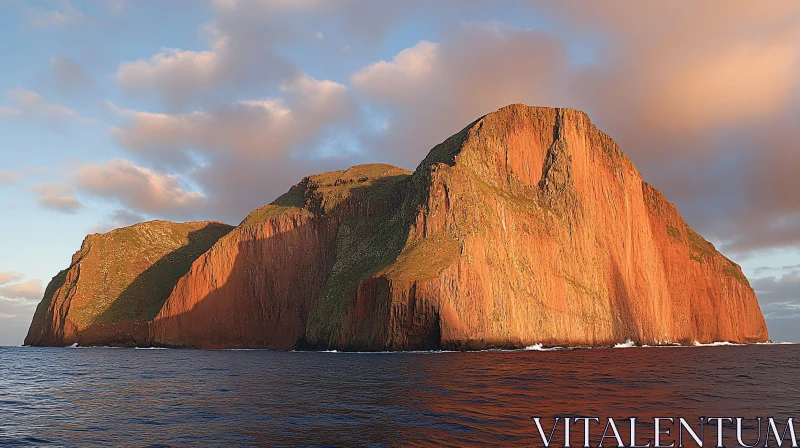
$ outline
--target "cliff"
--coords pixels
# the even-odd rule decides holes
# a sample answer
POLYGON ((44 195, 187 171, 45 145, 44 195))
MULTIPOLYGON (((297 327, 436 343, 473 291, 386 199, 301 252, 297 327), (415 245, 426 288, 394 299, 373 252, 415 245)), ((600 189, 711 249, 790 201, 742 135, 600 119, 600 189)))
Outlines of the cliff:
POLYGON ((203 222, 179 224, 162 221, 153 221, 115 230, 105 234, 89 235, 73 258, 70 267, 52 279, 36 311, 24 345, 64 346, 76 343, 83 345, 148 345, 150 341, 149 323, 158 313, 178 279, 188 271, 194 260, 208 250, 214 242, 231 230, 232 226, 211 222, 203 222))
POLYGON ((611 139, 593 126, 584 112, 513 105, 483 117, 433 149, 412 175, 384 165, 364 166, 307 178, 271 205, 254 212, 239 227, 197 260, 188 274, 181 279, 153 323, 154 344, 196 347, 330 348, 355 350, 468 349, 525 346, 540 343, 555 345, 606 345, 630 339, 642 345, 723 341, 750 342, 767 340, 767 330, 756 297, 739 268, 686 225, 673 205, 647 183, 611 139))
POLYGON ((148 344, 176 347, 373 350, 514 348, 536 344, 598 346, 630 340, 646 345, 721 341, 756 342, 768 340, 767 329, 755 295, 740 268, 687 226, 673 205, 647 183, 610 138, 594 127, 587 116, 580 111, 512 105, 481 118, 433 149, 413 173, 387 165, 361 165, 346 170, 307 177, 274 202, 255 211, 190 265, 147 327, 148 344))

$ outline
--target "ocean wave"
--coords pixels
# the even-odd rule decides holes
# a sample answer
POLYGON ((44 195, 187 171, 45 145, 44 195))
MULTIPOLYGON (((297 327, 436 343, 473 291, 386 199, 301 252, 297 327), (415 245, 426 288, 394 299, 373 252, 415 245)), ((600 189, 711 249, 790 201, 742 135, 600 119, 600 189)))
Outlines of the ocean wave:
POLYGON ((538 343, 524 348, 522 351, 551 351, 568 350, 571 348, 567 347, 544 347, 542 343, 538 343))
POLYGON ((632 340, 628 339, 625 342, 616 344, 615 343, 614 348, 629 348, 636 347, 636 345, 632 340))
POLYGON ((731 343, 733 342, 724 341, 720 341, 708 343, 704 344, 697 341, 695 341, 693 345, 698 347, 702 347, 725 346, 742 346, 747 344, 731 343))
POLYGON ((76 343, 72 344, 63 348, 72 349, 123 349, 128 347, 116 346, 81 346, 76 343))

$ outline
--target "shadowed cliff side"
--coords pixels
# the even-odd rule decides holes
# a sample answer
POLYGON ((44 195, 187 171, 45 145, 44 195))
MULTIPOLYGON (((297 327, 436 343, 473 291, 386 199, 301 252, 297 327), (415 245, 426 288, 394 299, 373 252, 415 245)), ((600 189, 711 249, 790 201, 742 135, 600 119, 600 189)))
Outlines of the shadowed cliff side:
POLYGON ((174 291, 153 323, 153 342, 159 345, 216 348, 289 348, 328 345, 329 338, 340 335, 343 317, 351 307, 359 282, 368 278, 396 258, 404 241, 399 207, 409 175, 407 171, 387 165, 358 165, 349 169, 306 178, 271 204, 251 213, 238 228, 195 262, 188 275, 179 281, 174 291))

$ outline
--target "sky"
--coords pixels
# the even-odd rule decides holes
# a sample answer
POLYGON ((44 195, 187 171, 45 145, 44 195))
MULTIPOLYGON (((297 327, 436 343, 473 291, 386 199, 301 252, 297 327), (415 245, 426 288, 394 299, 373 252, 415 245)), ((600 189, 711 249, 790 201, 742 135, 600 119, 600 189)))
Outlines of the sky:
POLYGON ((796 0, 675 2, 666 0, 582 2, 567 1, 200 0, 0 0, 0 319, 0 345, 21 345, 46 284, 69 263, 86 235, 154 218, 182 221, 214 219, 237 225, 249 211, 274 199, 306 175, 371 162, 386 162, 413 170, 429 149, 482 115, 512 103, 580 109, 615 140, 648 180, 674 202, 687 222, 743 268, 756 291, 773 340, 800 341, 800 3, 796 0))

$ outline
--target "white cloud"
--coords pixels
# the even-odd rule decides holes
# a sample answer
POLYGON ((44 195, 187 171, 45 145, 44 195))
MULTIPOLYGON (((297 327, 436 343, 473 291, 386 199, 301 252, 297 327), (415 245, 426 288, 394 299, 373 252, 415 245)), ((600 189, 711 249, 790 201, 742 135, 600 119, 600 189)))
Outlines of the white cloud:
POLYGON ((37 279, 21 282, 23 275, 9 272, 0 272, 0 345, 18 345, 22 343, 22 336, 27 328, 38 303, 42 298, 44 292, 42 281, 37 279))
POLYGON ((436 70, 438 59, 438 44, 425 41, 421 41, 413 47, 402 50, 390 61, 379 61, 362 69, 350 78, 353 85, 371 96, 381 99, 403 99, 422 84, 432 82, 432 78, 437 75, 436 70))
POLYGON ((53 124, 60 124, 69 120, 74 120, 80 123, 87 124, 94 123, 93 119, 81 116, 78 112, 65 106, 49 101, 38 93, 24 88, 18 88, 5 91, 7 98, 16 105, 12 108, 5 107, 0 110, 0 116, 4 115, 19 116, 29 116, 44 120, 53 124), (5 109, 6 113, 2 113, 5 109))
POLYGON ((69 214, 73 214, 83 207, 83 204, 74 197, 72 193, 72 188, 58 183, 45 183, 34 186, 32 189, 39 197, 37 202, 41 207, 63 213, 69 214))
POLYGON ((120 64, 117 71, 117 78, 120 85, 129 92, 153 96, 168 106, 171 111, 182 111, 204 107, 231 94, 253 96, 271 90, 277 83, 303 72, 284 51, 287 45, 306 44, 310 41, 339 37, 339 33, 349 36, 366 37, 375 43, 414 6, 411 1, 399 2, 380 0, 361 2, 349 0, 333 2, 322 0, 211 0, 213 19, 202 28, 208 44, 203 48, 165 48, 150 57, 120 64), (330 29, 331 37, 321 33, 330 29))
POLYGON ((43 288, 41 280, 35 279, 20 283, 0 285, 0 296, 9 299, 16 299, 39 300, 43 293, 43 288))
POLYGON ((202 193, 195 191, 187 191, 181 186, 182 180, 180 175, 163 173, 138 166, 126 159, 114 159, 102 164, 91 164, 81 167, 75 174, 75 184, 78 189, 94 196, 118 200, 127 207, 139 212, 164 216, 177 215, 183 213, 196 213, 204 203, 205 198, 202 193))
POLYGON ((258 27, 244 27, 238 28, 233 25, 223 28, 215 21, 203 29, 209 48, 202 50, 191 50, 176 48, 164 48, 149 58, 121 63, 117 70, 117 81, 122 88, 130 92, 153 95, 173 109, 179 109, 188 104, 198 103, 201 98, 214 98, 228 92, 237 91, 248 92, 268 82, 274 82, 296 71, 290 62, 275 52, 268 32, 258 27))
POLYGON ((379 152, 382 160, 409 168, 414 167, 431 148, 482 115, 512 103, 524 103, 534 105, 563 105, 565 89, 564 72, 567 66, 565 45, 558 39, 540 32, 480 23, 468 23, 451 30, 439 44, 423 41, 398 53, 391 61, 380 61, 358 70, 350 79, 354 87, 373 103, 382 108, 392 121, 376 135, 369 135, 364 145, 379 152))
MULTIPOLYGON (((299 74, 278 85, 279 96, 238 101, 209 109, 170 114, 130 110, 108 103, 109 108, 129 122, 123 126, 112 128, 112 133, 119 144, 137 159, 162 171, 180 172, 200 186, 206 195, 205 216, 235 222, 254 208, 271 201, 303 176, 315 171, 333 168, 327 161, 312 157, 319 145, 334 133, 345 133, 356 126, 358 105, 346 86, 329 80, 319 80, 299 74)), ((155 210, 132 206, 129 201, 128 206, 135 211, 153 214, 155 210)))
POLYGON ((0 272, 0 286, 5 285, 9 283, 14 282, 23 278, 24 277, 20 274, 12 272, 0 272))
POLYGON ((743 251, 800 244, 800 209, 797 201, 799 156, 796 117, 800 110, 800 83, 794 74, 800 66, 800 29, 788 17, 797 17, 800 7, 797 2, 774 2, 767 8, 756 8, 751 2, 733 1, 724 8, 711 1, 698 8, 676 8, 669 2, 636 3, 613 1, 600 5, 592 3, 581 9, 566 8, 563 2, 529 2, 538 14, 551 13, 558 32, 518 29, 498 23, 467 23, 445 30, 438 44, 423 41, 396 54, 392 59, 370 64, 353 73, 351 83, 377 117, 387 118, 391 125, 384 131, 362 132, 363 146, 381 153, 378 159, 412 168, 430 148, 480 116, 511 103, 576 108, 586 111, 598 126, 613 137, 651 183, 660 188, 698 231, 718 239, 725 250, 743 251), (649 22, 646 32, 640 24, 649 22))
POLYGON ((113 133, 123 147, 155 163, 188 163, 187 151, 191 148, 209 156, 244 157, 254 159, 263 159, 286 153, 302 143, 315 141, 328 125, 346 120, 355 113, 355 105, 349 96, 346 87, 335 82, 300 76, 280 86, 283 97, 241 101, 229 106, 208 110, 177 114, 168 114, 140 112, 117 108, 118 113, 132 120, 127 126, 113 129, 113 133))
POLYGON ((20 283, 12 283, 22 279, 21 275, 10 273, 0 273, 0 346, 7 345, 20 345, 36 308, 44 293, 41 280, 31 280, 20 283))
POLYGON ((174 91, 178 90, 177 94, 182 100, 197 90, 213 88, 224 76, 224 67, 218 51, 224 49, 224 44, 220 43, 216 50, 202 51, 189 51, 176 48, 167 48, 156 54, 149 59, 122 63, 119 67, 117 73, 117 80, 123 88, 134 90, 149 90, 156 91, 162 95, 175 95, 174 91))

